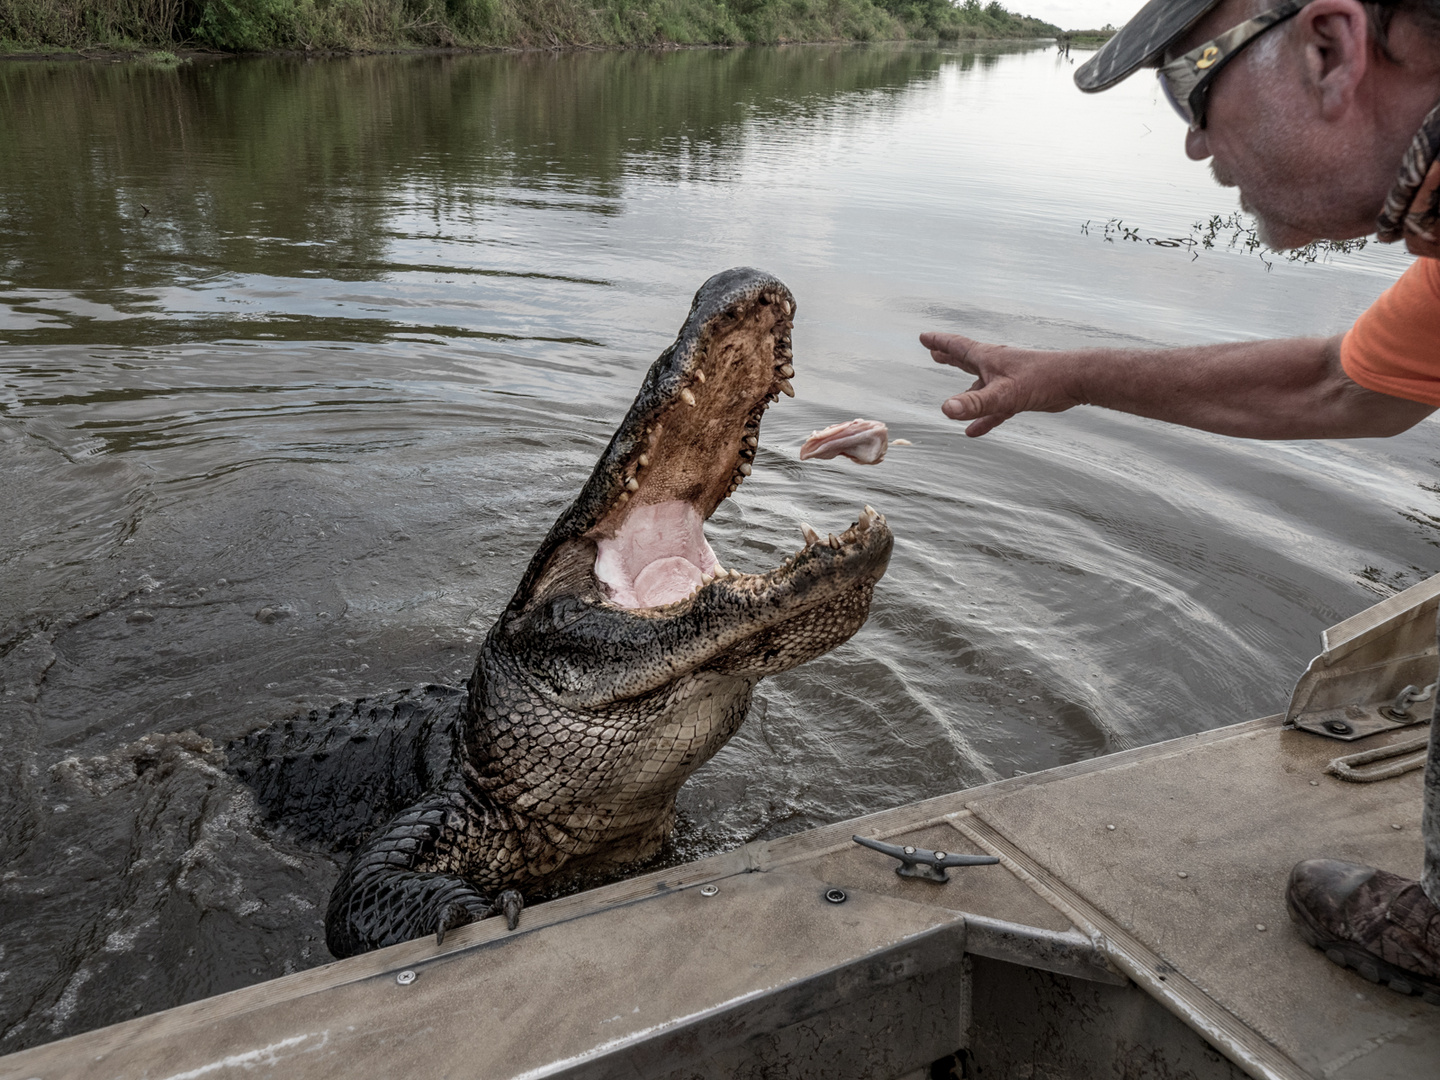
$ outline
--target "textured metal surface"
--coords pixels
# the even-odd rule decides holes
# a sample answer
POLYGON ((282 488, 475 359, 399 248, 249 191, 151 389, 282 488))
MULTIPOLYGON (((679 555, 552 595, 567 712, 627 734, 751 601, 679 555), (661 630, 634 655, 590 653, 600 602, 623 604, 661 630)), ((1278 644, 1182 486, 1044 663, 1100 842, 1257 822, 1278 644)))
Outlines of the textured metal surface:
POLYGON ((1132 985, 1122 987, 1072 979, 1056 973, 976 957, 973 968, 972 1037, 967 1044, 966 1077, 1065 1080, 1238 1080, 1246 1074, 1205 1042, 1157 1002, 1132 985))
POLYGON ((571 1066, 529 1074, 568 1080, 661 1080, 733 1080, 737 1078, 800 1080, 894 1080, 958 1049, 967 1038, 971 987, 961 924, 947 924, 859 961, 692 1019, 665 1032, 571 1066))
POLYGON ((1110 962, 1106 942, 1101 935, 1088 936, 1075 931, 1056 932, 976 915, 966 915, 968 953, 1086 980, 1128 986, 1129 980, 1110 962))
POLYGON ((1311 661, 1295 688, 1285 715, 1286 724, 1330 738, 1351 741, 1382 731, 1423 723, 1431 716, 1433 700, 1411 704, 1408 715, 1397 717, 1391 709, 1399 693, 1408 686, 1427 687, 1434 683, 1440 668, 1435 626, 1440 602, 1440 575, 1436 575, 1324 631, 1322 652, 1311 661))
POLYGON ((954 913, 852 891, 844 905, 828 904, 814 878, 777 871, 721 879, 714 897, 690 887, 451 952, 408 944, 331 966, 361 976, 308 994, 302 981, 272 988, 269 998, 250 992, 214 999, 0 1058, 0 1078, 75 1077, 132 1080, 179 1075, 224 1075, 227 1068, 262 1064, 296 1079, 342 1075, 425 1077, 635 1076, 638 1062, 696 1065, 758 1037, 777 1036, 785 1028, 850 1004, 853 1018, 885 1027, 885 1001, 944 1003, 926 1042, 884 1051, 884 1062, 931 1053, 936 1045, 960 1037, 960 1001, 946 984, 905 985, 961 963, 965 923, 954 913), (405 970, 415 972, 409 984, 396 981, 405 970))
POLYGON ((1283 895, 1288 871, 1299 859, 1326 856, 1370 863, 1413 878, 1420 874, 1420 775, 1413 773, 1376 785, 1350 785, 1324 774, 1335 744, 1275 724, 1245 724, 1206 741, 1177 740, 1094 768, 971 801, 973 834, 1026 873, 1081 925, 1104 933, 1113 959, 1137 982, 1254 1075, 1408 1078, 1426 1075, 1440 1059, 1440 1010, 1379 988, 1330 962, 1291 932, 1283 895))

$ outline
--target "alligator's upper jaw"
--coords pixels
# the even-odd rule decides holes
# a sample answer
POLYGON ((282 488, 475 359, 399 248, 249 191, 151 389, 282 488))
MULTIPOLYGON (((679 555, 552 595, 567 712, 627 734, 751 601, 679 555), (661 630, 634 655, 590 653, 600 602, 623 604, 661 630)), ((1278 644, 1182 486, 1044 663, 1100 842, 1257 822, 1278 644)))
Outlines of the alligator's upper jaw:
POLYGON ((703 523, 752 471, 763 413, 782 393, 792 396, 794 297, 782 283, 766 273, 742 268, 714 276, 701 289, 675 343, 652 365, 638 395, 579 496, 550 532, 516 598, 521 604, 541 593, 574 589, 579 561, 587 562, 604 603, 639 612, 683 602, 719 578, 733 586, 745 578, 755 591, 814 562, 811 572, 839 566, 802 558, 818 542, 834 549, 860 542, 879 515, 867 510, 842 540, 824 541, 809 531, 805 550, 769 575, 741 575, 723 570, 703 534, 703 523))
POLYGON ((759 275, 698 302, 669 357, 656 364, 660 375, 651 394, 649 383, 623 426, 635 444, 619 465, 620 489, 588 534, 597 544, 596 574, 614 603, 631 609, 661 606, 686 597, 721 568, 703 533, 703 523, 752 471, 763 413, 781 393, 791 393, 793 298, 780 282, 759 275))

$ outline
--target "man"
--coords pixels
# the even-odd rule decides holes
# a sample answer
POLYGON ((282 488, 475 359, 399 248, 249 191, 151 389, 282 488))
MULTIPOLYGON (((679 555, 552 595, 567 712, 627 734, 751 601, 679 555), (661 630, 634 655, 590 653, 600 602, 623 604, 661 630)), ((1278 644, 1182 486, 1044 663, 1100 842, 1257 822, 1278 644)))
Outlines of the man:
MULTIPOLYGON (((1157 67, 1167 97, 1189 126, 1185 150, 1194 161, 1209 159, 1217 182, 1240 189, 1241 206, 1256 217, 1262 239, 1275 249, 1378 232, 1382 241, 1403 239, 1418 259, 1345 335, 1166 350, 1030 351, 983 344, 955 334, 925 333, 920 338, 935 360, 977 376, 970 389, 944 401, 943 411, 979 437, 1021 411, 1062 411, 1077 405, 1097 405, 1228 435, 1265 439, 1373 437, 1400 433, 1440 407, 1440 104, 1440 0, 1292 0, 1267 8, 1273 0, 1152 0, 1075 75, 1081 90, 1100 92, 1145 66, 1157 67)), ((1292 870, 1286 898, 1299 934, 1334 960, 1394 989, 1440 1002, 1440 719, 1432 724, 1422 824, 1426 866, 1420 883, 1375 868, 1319 858, 1302 862, 1292 870)))

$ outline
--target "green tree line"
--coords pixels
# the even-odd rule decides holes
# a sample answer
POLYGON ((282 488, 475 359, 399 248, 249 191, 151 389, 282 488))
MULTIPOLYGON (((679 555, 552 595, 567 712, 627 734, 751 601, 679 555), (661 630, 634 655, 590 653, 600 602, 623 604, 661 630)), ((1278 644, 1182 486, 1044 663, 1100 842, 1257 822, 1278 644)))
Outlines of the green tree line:
POLYGON ((792 41, 1013 39, 1055 36, 1057 26, 1008 11, 998 2, 935 0, 0 0, 0 49, 11 53, 52 49, 169 50, 190 47, 229 52, 359 50, 436 47, 521 48, 730 45, 792 41))

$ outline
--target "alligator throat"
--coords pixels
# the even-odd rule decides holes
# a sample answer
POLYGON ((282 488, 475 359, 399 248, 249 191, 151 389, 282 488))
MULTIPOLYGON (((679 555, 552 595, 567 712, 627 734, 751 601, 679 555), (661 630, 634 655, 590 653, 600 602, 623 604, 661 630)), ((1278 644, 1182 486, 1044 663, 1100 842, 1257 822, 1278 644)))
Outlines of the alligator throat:
POLYGON ((720 570, 719 562, 704 536, 703 521, 698 510, 689 502, 674 500, 635 508, 612 536, 598 538, 595 574, 608 590, 613 603, 626 608, 658 607, 687 598, 720 570))

